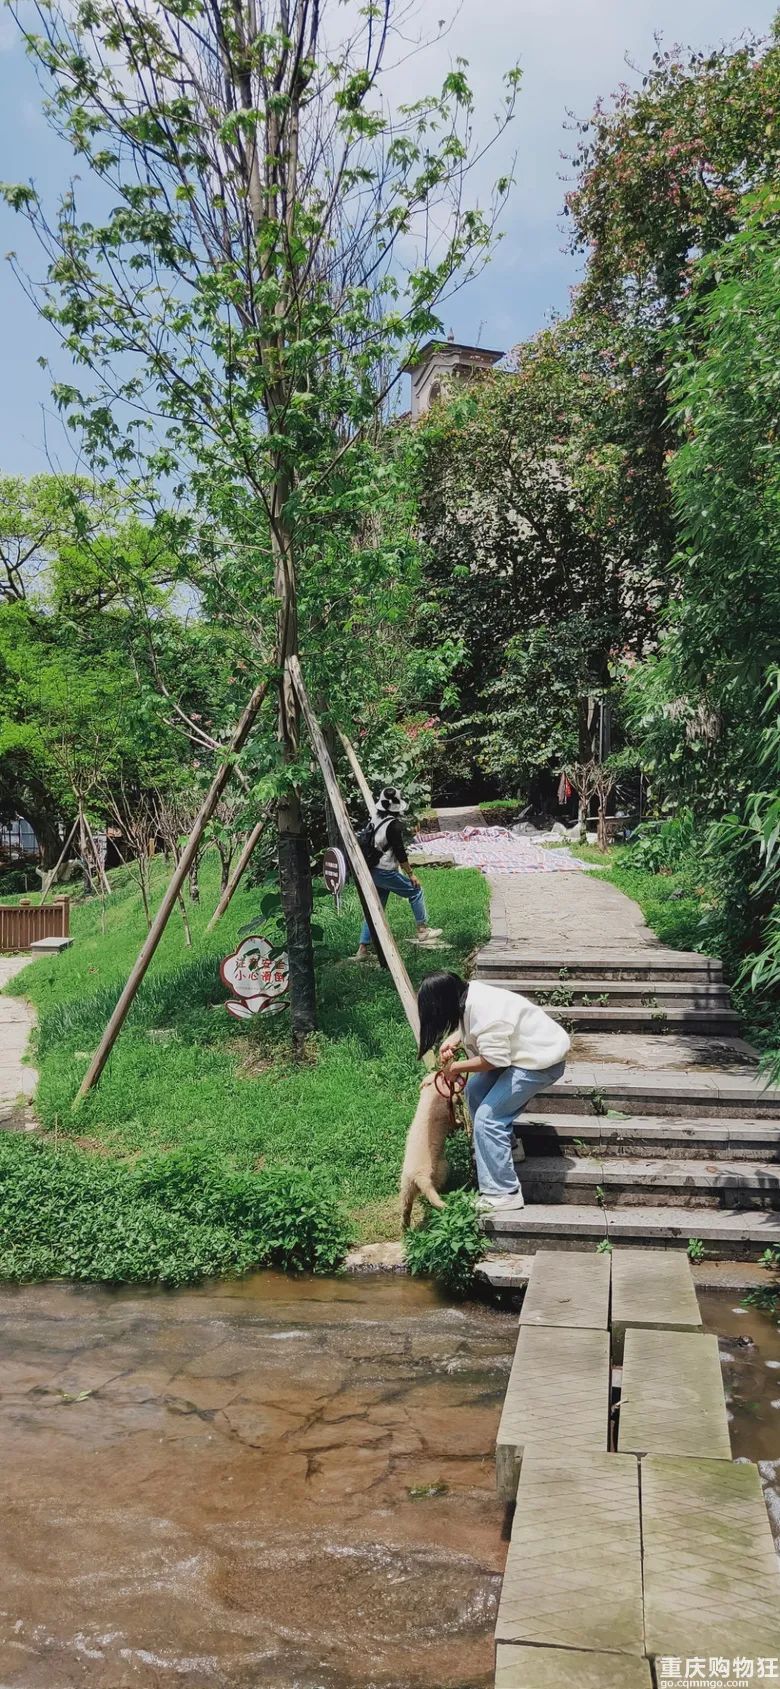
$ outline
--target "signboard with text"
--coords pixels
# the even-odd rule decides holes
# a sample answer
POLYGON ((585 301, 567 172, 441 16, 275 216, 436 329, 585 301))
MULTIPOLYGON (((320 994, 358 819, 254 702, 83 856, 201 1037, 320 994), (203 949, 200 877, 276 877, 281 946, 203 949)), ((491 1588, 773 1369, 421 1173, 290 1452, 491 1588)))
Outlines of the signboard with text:
POLYGON ((224 986, 235 995, 225 1003, 226 1011, 235 1018, 247 1020, 260 1013, 278 1013, 288 1005, 289 967, 286 951, 274 953, 273 945, 262 935, 249 935, 220 965, 220 977, 224 986))

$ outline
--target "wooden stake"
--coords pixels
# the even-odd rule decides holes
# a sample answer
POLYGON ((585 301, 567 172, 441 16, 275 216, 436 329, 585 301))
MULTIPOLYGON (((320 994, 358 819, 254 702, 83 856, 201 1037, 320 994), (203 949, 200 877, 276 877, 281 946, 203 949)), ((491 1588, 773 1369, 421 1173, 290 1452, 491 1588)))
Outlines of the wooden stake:
POLYGON ((225 912, 235 892, 257 844, 268 822, 268 813, 262 816, 248 835, 235 867, 232 871, 227 884, 206 927, 206 932, 211 931, 225 912))
POLYGON ((392 977, 407 1019, 417 1042, 419 1042, 419 1020, 416 995, 388 924, 387 919, 369 868, 351 823, 322 730, 309 700, 298 658, 294 656, 288 658, 287 666, 308 730, 311 741, 319 762, 328 794, 335 813, 345 850, 362 895, 369 910, 380 948, 392 977))
POLYGON ((264 681, 256 687, 246 707, 228 748, 228 756, 216 773, 153 922, 147 938, 140 951, 75 1100, 76 1105, 98 1081, 139 987, 155 953, 192 861, 197 853, 203 834, 233 771, 234 760, 246 741, 268 691, 269 681, 264 681))
POLYGON ((55 883, 79 824, 78 815, 68 834, 57 862, 47 878, 45 888, 42 889, 40 900, 41 905, 45 902, 50 890, 55 883))
POLYGON ((342 730, 338 728, 338 734, 358 786, 369 811, 369 816, 373 813, 375 806, 375 800, 364 774, 354 748, 349 738, 342 730))
POLYGON ((104 867, 98 851, 95 839, 85 812, 84 821, 87 834, 91 847, 99 882, 102 886, 104 895, 111 895, 111 887, 108 881, 104 867))

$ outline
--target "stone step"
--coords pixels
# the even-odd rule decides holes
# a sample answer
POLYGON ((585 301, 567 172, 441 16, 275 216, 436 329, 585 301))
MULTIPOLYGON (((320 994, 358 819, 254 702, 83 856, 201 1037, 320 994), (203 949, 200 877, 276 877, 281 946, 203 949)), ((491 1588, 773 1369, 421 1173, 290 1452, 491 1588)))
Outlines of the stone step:
POLYGON ((520 1326, 555 1327, 607 1330, 609 1325, 611 1264, 608 1256, 589 1253, 565 1256, 540 1250, 534 1257, 520 1317, 520 1326))
POLYGON ((730 990, 724 983, 698 983, 684 980, 648 982, 644 980, 578 979, 565 982, 555 978, 525 979, 490 975, 489 984, 520 994, 539 1003, 550 1011, 580 1006, 605 1007, 625 1006, 650 1008, 731 1009, 730 990))
POLYGON ((758 1678, 758 1659, 777 1661, 780 1656, 780 1576, 757 1467, 747 1462, 651 1456, 641 1462, 642 1514, 646 1650, 655 1661, 682 1657, 682 1670, 689 1658, 747 1658, 751 1663, 751 1678, 758 1678))
POLYGON ((566 1114, 536 1114, 537 1098, 515 1123, 515 1131, 528 1155, 584 1154, 715 1160, 780 1162, 780 1124, 753 1119, 730 1120, 722 1117, 687 1120, 653 1115, 615 1118, 566 1114))
POLYGON ((624 1453, 660 1455, 731 1461, 731 1448, 717 1337, 702 1333, 631 1328, 625 1334, 618 1426, 618 1451, 624 1453))
POLYGON ((763 1209, 780 1209, 780 1164, 724 1161, 709 1164, 702 1159, 641 1159, 637 1157, 559 1156, 546 1157, 530 1156, 518 1165, 525 1200, 535 1203, 587 1204, 599 1202, 602 1191, 608 1205, 665 1204, 687 1207, 763 1209))
POLYGON ((581 1005, 569 1007, 548 1007, 546 1013, 570 1030, 610 1033, 629 1032, 659 1035, 674 1033, 689 1035, 705 1034, 710 1037, 729 1037, 738 1030, 740 1019, 737 1012, 727 1007, 705 1009, 682 1007, 665 1008, 581 1005))
POLYGON ((560 952, 544 953, 531 947, 508 947, 502 943, 490 943, 479 952, 475 960, 476 976, 489 980, 495 976, 523 980, 554 978, 560 987, 573 979, 663 981, 683 980, 718 983, 722 981, 722 962, 698 953, 674 952, 661 946, 631 949, 603 947, 572 954, 560 952))
POLYGON ((573 1448, 556 1454, 539 1449, 529 1450, 523 1464, 496 1625, 496 1645, 515 1644, 643 1656, 644 1639, 638 1467, 635 1457, 616 1453, 585 1453, 573 1448))
POLYGON ((527 1326, 520 1329, 496 1441, 496 1485, 500 1499, 513 1501, 527 1448, 543 1447, 551 1457, 567 1461, 570 1455, 607 1449, 611 1382, 609 1331, 527 1326))
MULTIPOLYGON (((611 1257, 611 1321, 613 1361, 622 1362, 626 1332, 631 1329, 701 1331, 702 1323, 690 1263, 682 1252, 659 1250, 622 1248, 614 1251, 611 1257)), ((562 1261, 572 1258, 563 1254, 562 1261)))
POLYGON ((686 1248, 691 1239, 701 1240, 707 1256, 734 1260, 741 1259, 756 1260, 767 1247, 780 1247, 780 1214, 768 1211, 748 1211, 666 1206, 630 1206, 610 1209, 607 1215, 596 1205, 532 1204, 504 1216, 486 1216, 485 1229, 495 1248, 516 1253, 533 1254, 539 1249, 584 1249, 590 1241, 594 1247, 607 1236, 615 1249, 626 1243, 634 1247, 686 1248))
POLYGON ((648 1661, 632 1655, 500 1644, 496 1650, 495 1689, 652 1689, 651 1669, 648 1661))
POLYGON ((780 1120, 780 1089, 768 1086, 746 1066, 742 1072, 728 1072, 713 1066, 641 1071, 627 1066, 602 1062, 589 1064, 575 1060, 568 1063, 563 1077, 556 1085, 538 1093, 534 1101, 534 1108, 557 1114, 581 1114, 604 1117, 612 1110, 631 1116, 652 1115, 694 1119, 726 1116, 733 1119, 761 1117, 780 1120))

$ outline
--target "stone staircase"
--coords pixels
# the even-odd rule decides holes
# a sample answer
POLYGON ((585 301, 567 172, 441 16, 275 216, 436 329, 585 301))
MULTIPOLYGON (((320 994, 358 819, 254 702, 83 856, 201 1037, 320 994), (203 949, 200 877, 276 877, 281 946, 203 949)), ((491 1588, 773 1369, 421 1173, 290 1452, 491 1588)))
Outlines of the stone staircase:
POLYGON ((582 1248, 584 1241, 684 1247, 697 1238, 708 1255, 755 1259, 768 1245, 780 1245, 780 1093, 758 1077, 756 1053, 737 1035, 739 1024, 719 962, 707 957, 650 945, 541 953, 528 944, 514 946, 495 939, 477 956, 474 977, 519 992, 538 1002, 572 1031, 573 1043, 564 1081, 534 1099, 517 1123, 517 1162, 526 1202, 525 1211, 487 1223, 495 1248, 532 1254, 537 1248, 582 1248))

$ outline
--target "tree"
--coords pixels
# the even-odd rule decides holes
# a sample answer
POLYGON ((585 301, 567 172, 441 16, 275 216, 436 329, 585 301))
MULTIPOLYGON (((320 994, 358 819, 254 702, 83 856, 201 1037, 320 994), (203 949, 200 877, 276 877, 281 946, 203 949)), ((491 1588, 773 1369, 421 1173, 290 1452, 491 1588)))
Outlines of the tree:
MULTIPOLYGON (((9 203, 28 214, 48 248, 50 263, 42 307, 79 365, 91 370, 92 391, 61 383, 54 392, 96 467, 119 463, 148 485, 166 476, 231 544, 221 599, 255 607, 255 662, 276 677, 281 753, 278 810, 279 870, 290 960, 293 1037, 299 1044, 315 1023, 310 867, 302 820, 299 710, 285 664, 311 644, 301 617, 300 586, 329 529, 367 498, 364 451, 395 370, 425 337, 442 332, 436 308, 448 287, 485 261, 494 218, 465 203, 463 178, 474 155, 473 104, 463 64, 450 71, 440 93, 391 113, 381 91, 394 30, 408 15, 391 0, 371 0, 352 39, 338 44, 315 0, 169 0, 151 12, 140 0, 82 0, 39 9, 40 33, 25 32, 30 50, 53 84, 52 118, 113 202, 102 220, 79 218, 72 191, 52 223, 29 184, 5 189, 9 203)), ((511 117, 519 73, 510 70, 498 130, 511 117)))
POLYGON ((639 527, 619 424, 625 404, 623 369, 582 319, 571 319, 514 351, 515 371, 492 375, 473 395, 436 409, 425 431, 427 451, 421 475, 421 528, 427 551, 426 577, 432 631, 460 642, 456 700, 454 675, 441 705, 448 726, 448 760, 463 745, 468 760, 514 785, 540 768, 574 757, 585 762, 592 753, 587 697, 611 685, 611 662, 625 648, 641 650, 654 624, 660 593, 658 550, 639 527))
POLYGON ((700 52, 676 47, 664 52, 659 44, 640 86, 622 84, 611 106, 599 101, 590 119, 578 124, 579 139, 572 163, 580 179, 567 196, 566 210, 572 221, 572 247, 588 256, 584 291, 588 301, 618 312, 640 312, 662 322, 689 286, 691 266, 699 254, 717 249, 739 226, 743 194, 775 179, 780 158, 780 25, 777 21, 768 42, 751 35, 734 46, 700 52))

